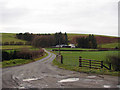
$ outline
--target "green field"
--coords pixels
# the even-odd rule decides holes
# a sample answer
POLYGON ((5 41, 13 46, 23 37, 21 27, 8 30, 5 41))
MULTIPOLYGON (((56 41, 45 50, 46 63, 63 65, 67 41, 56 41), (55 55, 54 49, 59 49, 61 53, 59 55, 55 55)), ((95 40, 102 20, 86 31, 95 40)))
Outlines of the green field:
POLYGON ((26 45, 6 45, 1 47, 3 48, 1 49, 14 49, 27 48, 32 48, 32 46, 26 45))
MULTIPOLYGON (((60 48, 62 50, 96 50, 98 49, 93 49, 81 48, 60 48)), ((47 48, 47 50, 50 50, 59 49, 59 48, 47 48)))
POLYGON ((63 56, 63 63, 69 65, 74 65, 78 66, 79 64, 79 56, 80 56, 85 59, 97 60, 101 61, 105 61, 106 60, 106 56, 116 54, 118 55, 118 51, 85 51, 77 52, 79 51, 73 52, 69 52, 71 51, 67 52, 69 51, 61 51, 61 53, 63 56))
MULTIPOLYGON (((118 76, 118 73, 120 73, 115 71, 109 70, 105 69, 107 68, 100 69, 96 69, 90 68, 92 69, 85 67, 79 67, 79 57, 80 55, 83 59, 87 59, 96 60, 103 61, 103 63, 106 59, 106 56, 111 55, 118 55, 118 54, 120 51, 77 51, 73 52, 69 51, 61 51, 61 53, 63 56, 63 63, 62 65, 59 61, 55 60, 54 59, 53 64, 58 66, 60 68, 69 70, 81 72, 88 73, 100 74, 104 74, 118 76)), ((104 63, 104 65, 108 67, 108 65, 104 63)), ((57 52, 56 52, 57 54, 59 53, 57 52)))
POLYGON ((12 42, 10 41, 19 42, 27 42, 25 40, 21 40, 16 38, 15 35, 17 34, 13 33, 2 33, 2 43, 7 42, 12 42))
POLYGON ((99 47, 103 48, 113 48, 117 47, 120 48, 120 47, 119 43, 109 43, 107 44, 102 44, 97 47, 101 46, 99 47))
MULTIPOLYGON (((117 54, 118 56, 119 51, 60 51, 61 55, 63 55, 63 63, 69 65, 78 66, 79 64, 78 60, 79 62, 79 56, 80 56, 85 59, 97 60, 101 61, 105 61, 106 60, 106 56, 111 55, 116 55, 117 54)), ((67 50, 95 50, 93 49, 89 49, 75 48, 62 48, 60 49, 67 50)), ((59 48, 47 48, 47 50, 57 49, 59 48)), ((57 51, 53 51, 56 52, 57 54, 60 52, 57 51)))

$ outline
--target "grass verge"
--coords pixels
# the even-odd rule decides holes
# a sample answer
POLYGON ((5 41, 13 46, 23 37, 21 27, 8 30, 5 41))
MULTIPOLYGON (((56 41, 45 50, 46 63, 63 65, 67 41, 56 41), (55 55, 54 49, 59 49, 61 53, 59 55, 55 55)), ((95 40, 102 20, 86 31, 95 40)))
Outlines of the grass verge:
POLYGON ((7 67, 16 66, 30 63, 41 59, 49 55, 47 54, 49 53, 45 53, 44 56, 37 58, 33 60, 29 59, 15 59, 7 61, 1 62, 0 64, 3 64, 1 65, 0 66, 0 67, 4 68, 7 67))

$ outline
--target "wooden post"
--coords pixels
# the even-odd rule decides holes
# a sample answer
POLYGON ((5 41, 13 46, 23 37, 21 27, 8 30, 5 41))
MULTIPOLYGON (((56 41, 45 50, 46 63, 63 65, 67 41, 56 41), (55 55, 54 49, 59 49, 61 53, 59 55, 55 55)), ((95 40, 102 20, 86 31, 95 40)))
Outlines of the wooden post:
POLYGON ((111 70, 111 62, 109 65, 109 70, 111 70))
POLYGON ((79 57, 79 67, 82 67, 82 57, 79 57))
POLYGON ((61 54, 61 64, 63 64, 63 56, 61 54))
POLYGON ((101 68, 103 68, 103 61, 101 61, 101 68))
POLYGON ((89 60, 89 63, 91 69, 91 60, 89 60))
POLYGON ((58 62, 58 57, 60 56, 56 55, 56 59, 58 62))

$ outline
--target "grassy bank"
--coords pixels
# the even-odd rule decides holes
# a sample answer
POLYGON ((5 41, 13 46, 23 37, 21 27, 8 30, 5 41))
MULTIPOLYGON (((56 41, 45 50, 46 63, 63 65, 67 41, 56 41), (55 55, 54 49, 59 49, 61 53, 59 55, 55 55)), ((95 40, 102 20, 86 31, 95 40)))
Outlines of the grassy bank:
POLYGON ((25 40, 21 40, 16 38, 16 33, 2 33, 2 43, 7 42, 12 42, 10 41, 19 42, 27 42, 25 40))
POLYGON ((44 56, 37 58, 33 60, 29 59, 15 59, 7 61, 5 61, 1 62, 2 65, 0 67, 4 68, 7 67, 16 66, 30 63, 36 61, 37 61, 49 55, 47 54, 49 53, 45 53, 44 56))

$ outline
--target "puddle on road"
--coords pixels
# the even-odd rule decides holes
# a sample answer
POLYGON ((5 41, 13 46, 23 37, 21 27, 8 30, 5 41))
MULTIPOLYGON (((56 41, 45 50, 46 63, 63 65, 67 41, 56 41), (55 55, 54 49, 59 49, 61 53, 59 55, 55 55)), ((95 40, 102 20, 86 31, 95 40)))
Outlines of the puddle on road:
POLYGON ((79 80, 79 78, 66 78, 68 79, 64 79, 57 82, 74 82, 79 80))
POLYGON ((25 87, 21 87, 23 86, 17 88, 21 89, 25 89, 25 87))
POLYGON ((32 81, 40 79, 41 78, 31 78, 27 79, 23 79, 23 81, 32 81))
POLYGON ((105 85, 102 87, 106 88, 110 88, 112 86, 108 85, 105 85))
POLYGON ((100 80, 92 79, 83 79, 83 81, 92 82, 90 81, 98 82, 102 82, 104 80, 100 80))
POLYGON ((118 88, 120 88, 120 85, 117 85, 118 88))
POLYGON ((88 78, 95 78, 97 76, 88 76, 88 78))

